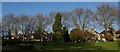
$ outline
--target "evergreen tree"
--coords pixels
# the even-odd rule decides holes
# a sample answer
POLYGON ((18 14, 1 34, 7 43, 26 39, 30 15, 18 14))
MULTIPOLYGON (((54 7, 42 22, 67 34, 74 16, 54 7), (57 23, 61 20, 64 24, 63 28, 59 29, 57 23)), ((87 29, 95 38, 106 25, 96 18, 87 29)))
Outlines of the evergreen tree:
POLYGON ((53 27, 54 36, 54 40, 60 41, 64 38, 61 37, 63 37, 61 31, 62 27, 61 22, 61 16, 59 12, 56 14, 56 15, 54 23, 52 29, 53 27))
POLYGON ((53 26, 53 32, 60 32, 61 28, 62 28, 61 21, 61 16, 59 12, 56 14, 55 20, 53 26))

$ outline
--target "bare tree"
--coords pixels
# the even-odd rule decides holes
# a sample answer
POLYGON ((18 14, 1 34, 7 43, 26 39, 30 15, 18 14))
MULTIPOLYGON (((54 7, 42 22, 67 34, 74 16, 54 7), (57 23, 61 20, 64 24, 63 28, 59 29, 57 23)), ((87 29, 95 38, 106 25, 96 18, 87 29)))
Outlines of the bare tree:
POLYGON ((71 14, 73 13, 65 11, 64 12, 60 12, 60 13, 62 17, 62 21, 61 22, 63 27, 67 27, 67 28, 71 27, 72 23, 71 22, 71 14))
POLYGON ((22 34, 26 35, 24 34, 26 34, 25 30, 27 22, 29 16, 22 14, 24 15, 21 15, 19 16, 20 22, 19 21, 20 25, 19 24, 22 34))
POLYGON ((13 26, 15 22, 14 21, 14 16, 15 18, 14 14, 8 14, 2 17, 2 27, 7 33, 7 35, 11 35, 13 28, 13 26))
POLYGON ((53 18, 56 16, 57 12, 51 12, 50 11, 49 16, 51 20, 51 24, 53 24, 55 19, 53 18))
POLYGON ((97 18, 96 16, 97 23, 105 29, 106 32, 108 28, 109 29, 112 25, 113 24, 114 24, 117 18, 117 7, 115 6, 111 6, 107 4, 105 5, 103 5, 97 6, 97 15, 96 13, 97 18))
POLYGON ((52 28, 50 29, 49 27, 50 27, 54 26, 53 25, 55 20, 55 15, 56 17, 57 12, 49 12, 49 13, 50 25, 49 26, 48 28, 50 30, 52 30, 52 28))
POLYGON ((38 14, 35 16, 36 20, 36 24, 37 30, 41 30, 39 31, 43 30, 42 31, 46 28, 47 24, 46 26, 47 20, 46 21, 47 17, 46 17, 42 14, 38 14))
POLYGON ((35 24, 37 34, 35 35, 39 36, 36 38, 43 38, 43 34, 42 34, 44 30, 45 32, 46 26, 47 28, 50 23, 50 21, 48 17, 42 14, 38 14, 36 15, 35 16, 35 21, 36 19, 35 24))
POLYGON ((35 26, 35 22, 36 24, 35 20, 36 21, 34 17, 35 16, 31 16, 28 21, 27 23, 29 28, 28 29, 29 34, 33 34, 31 33, 35 32, 36 27, 35 26))
POLYGON ((16 17, 14 17, 14 21, 13 30, 13 35, 18 35, 19 25, 19 19, 16 15, 16 17))
POLYGON ((77 23, 75 23, 78 28, 79 25, 79 28, 83 30, 84 32, 86 28, 87 28, 91 21, 93 14, 92 10, 91 9, 87 9, 85 10, 81 8, 75 8, 77 9, 73 10, 73 20, 77 23))

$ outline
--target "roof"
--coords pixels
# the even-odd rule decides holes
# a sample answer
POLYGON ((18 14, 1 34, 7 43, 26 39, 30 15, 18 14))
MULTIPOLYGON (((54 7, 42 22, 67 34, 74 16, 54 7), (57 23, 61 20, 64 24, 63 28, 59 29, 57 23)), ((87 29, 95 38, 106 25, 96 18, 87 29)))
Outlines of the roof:
POLYGON ((116 34, 120 34, 120 30, 118 30, 117 29, 116 34))
MULTIPOLYGON (((118 31, 113 30, 109 30, 106 32, 113 34, 112 31, 114 31, 115 31, 116 34, 120 34, 120 30, 116 30, 118 31)), ((104 30, 99 34, 105 34, 105 30, 104 30)))

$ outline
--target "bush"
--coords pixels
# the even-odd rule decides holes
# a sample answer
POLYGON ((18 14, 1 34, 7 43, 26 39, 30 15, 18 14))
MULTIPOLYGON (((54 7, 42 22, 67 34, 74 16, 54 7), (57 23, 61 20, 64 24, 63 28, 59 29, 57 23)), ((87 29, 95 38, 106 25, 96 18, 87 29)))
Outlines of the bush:
POLYGON ((78 29, 74 29, 70 31, 70 37, 71 41, 76 41, 84 38, 84 31, 78 29))

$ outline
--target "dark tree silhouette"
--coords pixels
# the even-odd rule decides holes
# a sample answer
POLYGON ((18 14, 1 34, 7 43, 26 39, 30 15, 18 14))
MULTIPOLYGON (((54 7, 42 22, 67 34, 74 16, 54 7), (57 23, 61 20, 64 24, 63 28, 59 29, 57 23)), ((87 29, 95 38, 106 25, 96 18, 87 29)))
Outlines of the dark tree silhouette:
POLYGON ((65 42, 70 42, 70 38, 68 33, 68 29, 65 27, 64 26, 62 31, 64 36, 63 38, 65 42))

